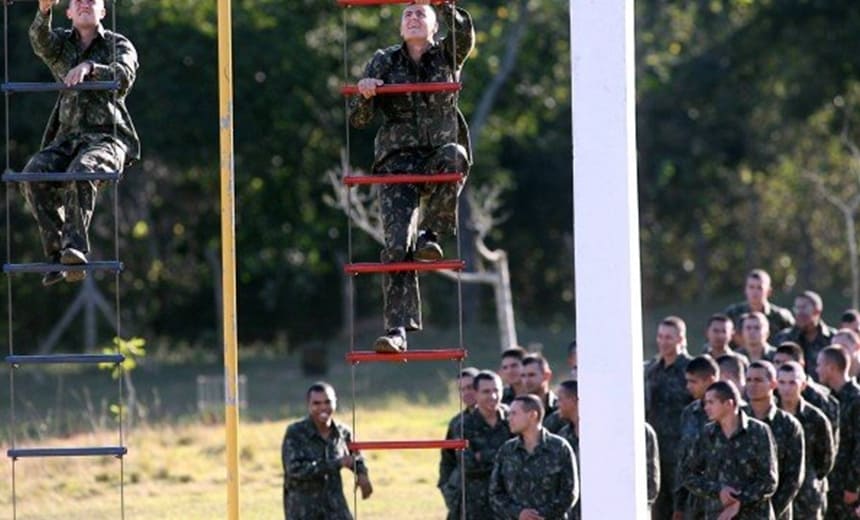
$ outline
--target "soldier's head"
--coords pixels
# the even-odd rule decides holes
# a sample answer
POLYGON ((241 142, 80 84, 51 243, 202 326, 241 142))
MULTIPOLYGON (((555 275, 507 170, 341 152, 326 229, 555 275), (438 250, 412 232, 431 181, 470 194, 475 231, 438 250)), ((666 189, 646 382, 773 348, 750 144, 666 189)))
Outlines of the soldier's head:
POLYGON ((848 354, 843 347, 836 345, 831 345, 821 350, 818 355, 816 370, 820 381, 824 384, 832 388, 840 388, 849 377, 848 372, 850 360, 848 354))
POLYGON ((656 341, 659 355, 664 358, 677 356, 684 348, 686 344, 686 324, 680 317, 674 316, 670 316, 663 319, 658 326, 656 341))
POLYGON ((746 380, 745 392, 751 402, 771 400, 777 385, 777 377, 775 367, 768 361, 764 360, 760 360, 751 363, 747 371, 746 380))
POLYGON ((719 357, 716 361, 719 368, 719 381, 731 381, 736 388, 743 390, 745 383, 745 375, 748 364, 742 357, 735 355, 725 355, 719 357))
POLYGON ((518 396, 512 401, 509 414, 509 426, 512 433, 519 434, 532 429, 539 428, 544 417, 544 410, 543 405, 540 399, 533 395, 518 396))
POLYGON ((436 12, 430 5, 424 5, 412 4, 403 9, 401 19, 400 34, 404 41, 409 42, 431 42, 439 28, 436 12))
POLYGON ((706 337, 710 346, 720 348, 726 347, 733 335, 734 329, 734 325, 730 318, 724 314, 715 314, 709 317, 706 327, 706 337))
POLYGON ((768 319, 762 312, 751 312, 746 314, 741 318, 742 328, 742 336, 745 345, 760 345, 766 342, 770 332, 768 319))
POLYGON ((820 320, 823 309, 823 300, 815 291, 805 291, 796 296, 794 303, 794 312, 796 320, 796 326, 802 330, 817 326, 820 320))
POLYGON ((542 397, 548 393, 552 372, 548 362, 544 357, 539 354, 529 354, 523 360, 522 382, 526 392, 534 394, 542 397))
POLYGON ((709 356, 699 356, 690 361, 685 369, 686 388, 693 398, 698 400, 703 398, 707 388, 719 379, 719 368, 716 362, 709 356))
POLYGON ((319 425, 327 425, 331 423, 332 417, 336 409, 337 400, 334 388, 328 382, 318 381, 309 386, 306 393, 307 406, 309 415, 313 422, 319 425))
POLYGON ((561 417, 569 421, 578 421, 578 382, 572 379, 563 381, 559 384, 556 390, 558 397, 558 409, 561 417))
POLYGON ((736 386, 731 381, 718 381, 707 388, 704 400, 704 408, 709 420, 719 422, 725 419, 731 415, 737 413, 738 407, 740 400, 740 394, 736 386))
POLYGON ((98 27, 103 19, 107 15, 104 0, 69 0, 66 12, 67 17, 72 21, 72 25, 77 29, 92 29, 98 27))
POLYGON ((787 361, 780 366, 777 371, 777 387, 780 398, 783 403, 797 403, 801 398, 802 392, 806 385, 807 377, 804 368, 797 361, 787 361))
POLYGON ((775 366, 779 367, 784 363, 790 361, 794 361, 804 365, 805 363, 803 349, 795 342, 787 341, 782 343, 778 346, 773 358, 775 366))
POLYGON ((852 330, 857 333, 860 333, 860 312, 856 309, 847 309, 842 315, 840 321, 840 329, 847 329, 852 330))
POLYGON ((848 354, 850 363, 849 370, 852 374, 856 374, 860 368, 860 335, 852 329, 840 329, 834 336, 832 340, 832 344, 842 346, 848 354))
POLYGON ((499 373, 504 383, 510 386, 519 386, 521 383, 521 377, 523 365, 522 363, 525 356, 526 352, 523 348, 518 346, 507 349, 502 352, 500 368, 499 373))
POLYGON ((500 402, 503 388, 501 378, 494 372, 487 370, 481 370, 474 378, 473 386, 476 393, 476 402, 477 408, 486 413, 492 413, 497 409, 500 402))
POLYGON ((772 291, 770 275, 765 271, 761 269, 754 269, 747 274, 745 285, 745 295, 748 303, 753 305, 760 306, 770 297, 772 291))
POLYGON ((474 379, 479 373, 478 369, 473 367, 466 367, 458 375, 458 387, 461 398, 464 404, 467 408, 476 405, 476 395, 474 383, 474 379))

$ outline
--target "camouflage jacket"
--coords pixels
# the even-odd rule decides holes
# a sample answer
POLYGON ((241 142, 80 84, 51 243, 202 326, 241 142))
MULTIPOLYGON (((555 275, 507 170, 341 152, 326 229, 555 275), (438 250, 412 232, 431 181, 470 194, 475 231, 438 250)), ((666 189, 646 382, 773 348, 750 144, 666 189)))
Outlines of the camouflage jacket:
MULTIPOLYGON (((776 354, 777 348, 769 343, 766 342, 763 347, 763 354, 761 358, 762 359, 772 362, 775 354, 776 354)), ((751 352, 745 347, 740 347, 737 349, 737 353, 744 357, 749 362, 754 361, 752 357, 751 352)))
POLYGON ((548 431, 552 433, 559 434, 560 430, 564 427, 570 423, 566 419, 562 418, 558 410, 556 410, 544 418, 543 425, 548 431))
MULTIPOLYGON (((457 451, 452 449, 442 449, 440 454, 439 475, 439 479, 436 486, 441 489, 448 482, 452 474, 458 467, 458 462, 457 451)), ((461 426, 460 428, 461 419, 466 417, 472 413, 472 409, 467 408, 463 410, 463 415, 458 413, 451 418, 448 424, 445 439, 448 440, 461 438, 461 426)))
POLYGON ((693 493, 701 498, 705 520, 715 520, 724 509, 718 495, 724 486, 732 486, 740 491, 738 498, 742 506, 735 520, 774 520, 775 516, 769 499, 776 492, 778 475, 776 446, 769 428, 764 423, 749 417, 744 411, 739 411, 739 427, 728 439, 717 422, 709 422, 698 439, 684 468, 684 485, 693 493))
POLYGON ((817 381, 818 377, 816 370, 818 353, 825 347, 830 345, 835 334, 836 330, 829 326, 821 319, 817 327, 817 333, 815 337, 812 341, 808 341, 804 332, 796 327, 792 327, 784 330, 775 336, 772 342, 777 345, 786 341, 791 341, 796 343, 802 347, 804 353, 805 367, 807 374, 817 381))
POLYGON ((838 448, 835 463, 829 478, 830 490, 860 492, 860 386, 850 380, 835 394, 840 402, 840 423, 838 448))
POLYGON ((647 500, 649 507, 653 504, 656 499, 660 489, 660 454, 658 441, 656 433, 646 421, 645 428, 646 466, 647 496, 647 500))
POLYGON ((803 427, 805 447, 805 477, 797 496, 794 501, 793 508, 794 518, 798 520, 812 520, 823 518, 823 506, 827 491, 827 482, 826 478, 832 469, 835 455, 835 447, 829 420, 823 412, 801 398, 797 412, 793 415, 803 427))
POLYGON ((510 405, 516 396, 515 389, 511 386, 506 386, 503 391, 501 401, 503 404, 510 405))
MULTIPOLYGON (((677 447, 677 466, 673 494, 674 510, 684 512, 687 518, 696 518, 696 514, 699 510, 699 501, 683 485, 684 477, 683 472, 687 458, 689 457, 696 442, 704 427, 709 422, 701 400, 695 400, 684 408, 681 415, 680 426, 680 441, 677 447)), ((670 448, 665 447, 664 451, 670 448)))
POLYGON ((489 478, 493 468, 496 454, 500 447, 512 437, 507 420, 508 410, 506 406, 501 406, 497 411, 497 423, 491 427, 477 410, 467 416, 464 422, 464 438, 469 441, 469 446, 464 452, 464 468, 467 479, 472 478, 489 478))
MULTIPOLYGON (((403 151, 428 151, 449 143, 458 143, 464 146, 471 162, 468 128, 462 114, 457 107, 459 95, 456 91, 435 93, 413 93, 393 95, 377 95, 367 100, 359 94, 352 99, 350 111, 350 124, 359 129, 371 124, 377 111, 383 115, 383 123, 375 138, 374 172, 390 155, 403 151)), ((399 44, 377 51, 366 66, 363 77, 381 79, 385 85, 422 82, 458 82, 462 66, 474 47, 475 35, 471 17, 467 11, 447 3, 440 8, 439 21, 454 20, 452 31, 440 42, 432 44, 418 63, 411 59, 405 44, 399 44)))
MULTIPOLYGON (((767 317, 769 324, 769 337, 773 338, 778 333, 783 330, 794 326, 795 322, 794 318, 790 310, 771 303, 767 302, 765 306, 763 314, 767 317)), ((743 315, 751 312, 751 306, 746 302, 741 302, 729 306, 724 310, 724 314, 731 318, 735 325, 735 329, 739 331, 742 330, 740 319, 743 315)))
MULTIPOLYGON (((340 459, 350 453, 347 445, 351 440, 351 433, 348 427, 334 420, 328 439, 324 439, 319 433, 310 417, 288 425, 282 445, 282 460, 284 471, 284 483, 288 494, 303 494, 315 500, 325 500, 330 511, 347 510, 340 473, 341 467, 340 459)), ((359 457, 356 467, 358 474, 367 474, 367 468, 363 460, 359 457)))
MULTIPOLYGON (((769 426, 776 445, 778 465, 778 485, 774 494, 771 498, 772 507, 778 520, 789 520, 793 518, 791 505, 804 480, 805 474, 805 452, 804 431, 798 420, 772 403, 766 414, 760 420, 769 426)), ((745 410, 750 416, 754 416, 751 405, 746 405, 745 410)))
MULTIPOLYGON (((558 396, 551 390, 549 390, 542 400, 543 405, 545 414, 543 423, 544 427, 547 427, 547 421, 553 421, 555 420, 550 418, 558 409, 558 396)), ((557 423, 556 425, 560 430, 560 427, 557 423)), ((555 424, 552 422, 550 422, 550 424, 555 424)))
POLYGON ((838 440, 840 409, 839 401, 829 388, 811 379, 807 379, 807 384, 802 393, 802 398, 804 399, 824 413, 830 422, 831 429, 834 441, 834 446, 838 445, 838 440))
POLYGON ((118 140, 126 147, 126 161, 130 162, 140 157, 140 142, 125 104, 125 100, 134 83, 138 66, 137 52, 131 42, 122 35, 109 31, 99 26, 98 35, 86 50, 79 49, 79 35, 75 29, 51 29, 52 14, 43 14, 39 9, 29 30, 30 40, 35 53, 46 64, 57 81, 61 81, 71 69, 83 62, 90 61, 93 65, 93 71, 86 79, 96 81, 109 81, 115 78, 119 83, 119 91, 87 91, 75 90, 61 91, 44 133, 42 147, 48 146, 51 142, 68 137, 79 137, 91 134, 113 134, 115 121, 118 140), (114 60, 114 46, 116 46, 116 55, 114 60))
POLYGON ((579 493, 577 470, 572 449, 564 439, 541 428, 540 433, 540 441, 531 454, 527 452, 521 437, 512 438, 499 449, 490 480, 490 497, 492 509, 497 519, 510 520, 517 520, 521 511, 528 508, 535 509, 546 520, 567 520, 569 510, 578 499, 579 493))
POLYGON ((657 433, 659 444, 664 448, 661 454, 663 464, 675 464, 677 452, 672 447, 677 445, 680 440, 679 423, 682 411, 693 399, 686 389, 685 369, 691 358, 686 352, 681 352, 673 364, 667 367, 660 357, 655 358, 648 363, 645 370, 646 420, 657 433))

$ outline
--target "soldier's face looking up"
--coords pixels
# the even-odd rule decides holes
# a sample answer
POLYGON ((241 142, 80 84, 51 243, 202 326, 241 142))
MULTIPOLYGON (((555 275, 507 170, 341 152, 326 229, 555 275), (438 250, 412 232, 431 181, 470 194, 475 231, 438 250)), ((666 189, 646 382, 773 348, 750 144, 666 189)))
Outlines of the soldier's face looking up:
POLYGON ((789 402, 796 402, 800 400, 802 391, 805 384, 804 375, 795 372, 779 371, 777 381, 777 389, 782 400, 789 402))
POLYGON ((476 393, 473 386, 473 377, 462 377, 458 380, 459 390, 463 402, 466 407, 471 407, 475 405, 476 401, 476 393))
POLYGON ((514 357, 506 357, 502 359, 500 367, 500 376, 505 384, 510 385, 518 385, 521 381, 521 374, 523 366, 521 360, 514 357))
POLYGON ((728 417, 735 412, 734 408, 736 404, 731 400, 721 401, 714 391, 708 391, 705 396, 704 401, 704 408, 709 420, 718 422, 728 417))
POLYGON ((308 400, 308 411, 310 416, 315 423, 321 425, 329 425, 336 407, 336 397, 334 393, 330 391, 311 391, 308 400))
POLYGON ((544 382, 546 379, 543 372, 541 371, 539 363, 530 363, 523 367, 522 376, 522 382, 525 389, 528 393, 542 394, 545 390, 544 386, 544 382))
POLYGON ((97 27, 106 14, 104 0, 70 0, 66 13, 68 18, 72 21, 72 25, 76 28, 81 29, 88 29, 97 27))
POLYGON ((427 42, 432 41, 433 37, 439 28, 435 11, 430 6, 424 5, 410 5, 402 11, 400 34, 404 41, 421 42, 427 42))
POLYGON ((536 424, 537 420, 537 413, 525 410, 522 403, 518 401, 514 401, 511 405, 509 413, 509 427, 512 433, 519 434, 527 430, 531 424, 536 424))
POLYGON ((660 324, 658 328, 656 340, 660 356, 676 355, 681 349, 683 342, 683 338, 675 327, 670 325, 660 324))
POLYGON ((765 283, 757 277, 750 277, 746 279, 745 289, 745 293, 748 303, 757 305, 761 305, 769 294, 770 293, 770 289, 769 285, 765 283))
POLYGON ((750 368, 747 372, 746 384, 745 391, 750 400, 756 401, 757 400, 770 399, 775 385, 775 381, 771 380, 767 370, 756 368, 750 368))
POLYGON ((696 374, 687 373, 685 374, 686 382, 686 388, 693 398, 698 400, 703 398, 706 390, 716 379, 712 377, 703 377, 696 374))
POLYGON ((500 401, 502 389, 495 381, 491 380, 481 379, 477 390, 477 407, 486 413, 494 413, 498 406, 500 401))
POLYGON ((729 344, 729 340, 733 332, 733 325, 731 321, 712 321, 706 331, 706 337, 709 344, 715 347, 724 347, 729 344))
POLYGON ((750 316, 743 321, 743 335, 744 341, 747 345, 751 344, 758 345, 764 342, 766 337, 769 332, 767 322, 763 322, 758 316, 750 316))

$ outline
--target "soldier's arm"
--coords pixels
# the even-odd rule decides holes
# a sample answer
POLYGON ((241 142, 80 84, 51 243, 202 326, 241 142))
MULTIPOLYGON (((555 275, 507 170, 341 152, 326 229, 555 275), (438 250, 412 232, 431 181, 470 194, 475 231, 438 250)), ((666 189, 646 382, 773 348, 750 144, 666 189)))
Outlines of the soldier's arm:
MULTIPOLYGON (((355 463, 355 467, 350 467, 350 470, 354 470, 357 475, 368 475, 368 469, 365 460, 360 452, 350 450, 350 455, 354 457, 355 463)), ((346 428, 343 432, 346 444, 349 445, 352 441, 351 432, 346 428)))
POLYGON ((291 479, 302 480, 314 479, 329 473, 337 473, 342 465, 338 459, 326 461, 320 460, 305 448, 307 440, 301 435, 288 430, 282 448, 282 462, 286 472, 291 479))
POLYGON ((795 429, 785 449, 785 456, 779 468, 779 481, 777 489, 772 498, 772 505, 778 518, 785 513, 787 509, 791 508, 794 499, 798 492, 803 481, 805 470, 805 446, 802 427, 794 421, 795 429))
POLYGON ((523 507, 515 501, 508 495, 504 481, 504 477, 502 467, 501 457, 498 457, 495 464, 491 475, 489 492, 490 494, 490 504, 495 517, 501 520, 517 520, 519 514, 523 507))
POLYGON ((115 34, 116 42, 116 59, 115 63, 104 64, 92 61, 93 69, 89 79, 100 81, 112 81, 115 77, 119 84, 119 89, 120 95, 125 95, 131 88, 136 78, 136 74, 138 69, 138 55, 136 50, 132 43, 126 38, 115 34))
POLYGON ((848 433, 853 443, 853 448, 848 460, 850 461, 848 474, 846 476, 845 489, 855 493, 860 489, 860 397, 852 403, 852 409, 849 413, 849 420, 847 426, 850 430, 848 433))
POLYGON ((51 25, 52 17, 51 10, 43 14, 41 10, 37 9, 37 13, 28 31, 31 44, 35 54, 45 62, 53 70, 53 65, 59 58, 62 45, 61 39, 56 33, 51 30, 51 25))
MULTIPOLYGON (((366 127, 372 123, 376 112, 375 96, 367 98, 357 93, 350 101, 349 120, 351 126, 355 128, 362 128, 366 127)), ((386 59, 384 51, 378 49, 365 68, 363 78, 383 79, 383 75, 385 68, 384 63, 386 59)))
POLYGON ((460 68, 474 48, 475 44, 475 32, 472 19, 469 13, 464 9, 457 7, 452 3, 445 3, 441 9, 439 19, 448 25, 453 18, 453 28, 444 39, 442 44, 447 54, 454 57, 454 64, 456 69, 460 68))
POLYGON ((562 518, 567 511, 575 504, 579 496, 579 488, 578 477, 572 450, 567 442, 560 443, 561 449, 558 454, 558 459, 561 463, 561 472, 559 480, 559 487, 555 495, 553 500, 537 508, 543 518, 562 518))
MULTIPOLYGON (((652 428, 646 424, 646 461, 647 471, 646 475, 647 479, 647 501, 650 506, 656 499, 660 489, 660 478, 661 480, 659 461, 659 448, 656 434, 652 428)), ((675 506, 675 511, 681 511, 682 510, 675 506)), ((685 498, 688 493, 684 487, 685 498)))
POLYGON ((773 496, 777 488, 778 476, 778 464, 774 439, 768 428, 757 438, 745 453, 739 455, 750 464, 754 465, 754 476, 752 480, 740 486, 739 493, 737 497, 742 504, 761 501, 773 496))
POLYGON ((813 450, 812 465, 816 473, 816 478, 823 479, 830 473, 833 467, 836 453, 833 434, 830 426, 830 422, 823 413, 815 415, 818 419, 813 426, 815 428, 812 445, 805 448, 813 450))
POLYGON ((707 455, 705 445, 701 436, 694 445, 684 463, 683 478, 682 483, 691 493, 708 498, 716 497, 719 493, 723 486, 723 483, 711 480, 704 476, 704 471, 706 467, 707 455))
MULTIPOLYGON (((439 473, 439 479, 437 485, 437 487, 441 489, 448 481, 451 474, 458 465, 456 451, 451 449, 442 449, 440 454, 439 473)), ((453 421, 449 424, 445 439, 450 440, 455 438, 454 425, 453 421)))

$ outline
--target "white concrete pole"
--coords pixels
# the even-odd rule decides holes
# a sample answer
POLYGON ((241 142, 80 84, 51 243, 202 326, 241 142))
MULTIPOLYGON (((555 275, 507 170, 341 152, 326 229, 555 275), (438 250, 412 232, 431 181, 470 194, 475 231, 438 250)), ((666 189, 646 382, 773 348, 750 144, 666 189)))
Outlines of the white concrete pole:
POLYGON ((580 444, 583 519, 590 520, 609 519, 644 520, 647 515, 644 450, 644 418, 640 267, 635 133, 634 0, 571 0, 571 32, 573 103, 573 150, 576 302, 581 429, 580 444))

